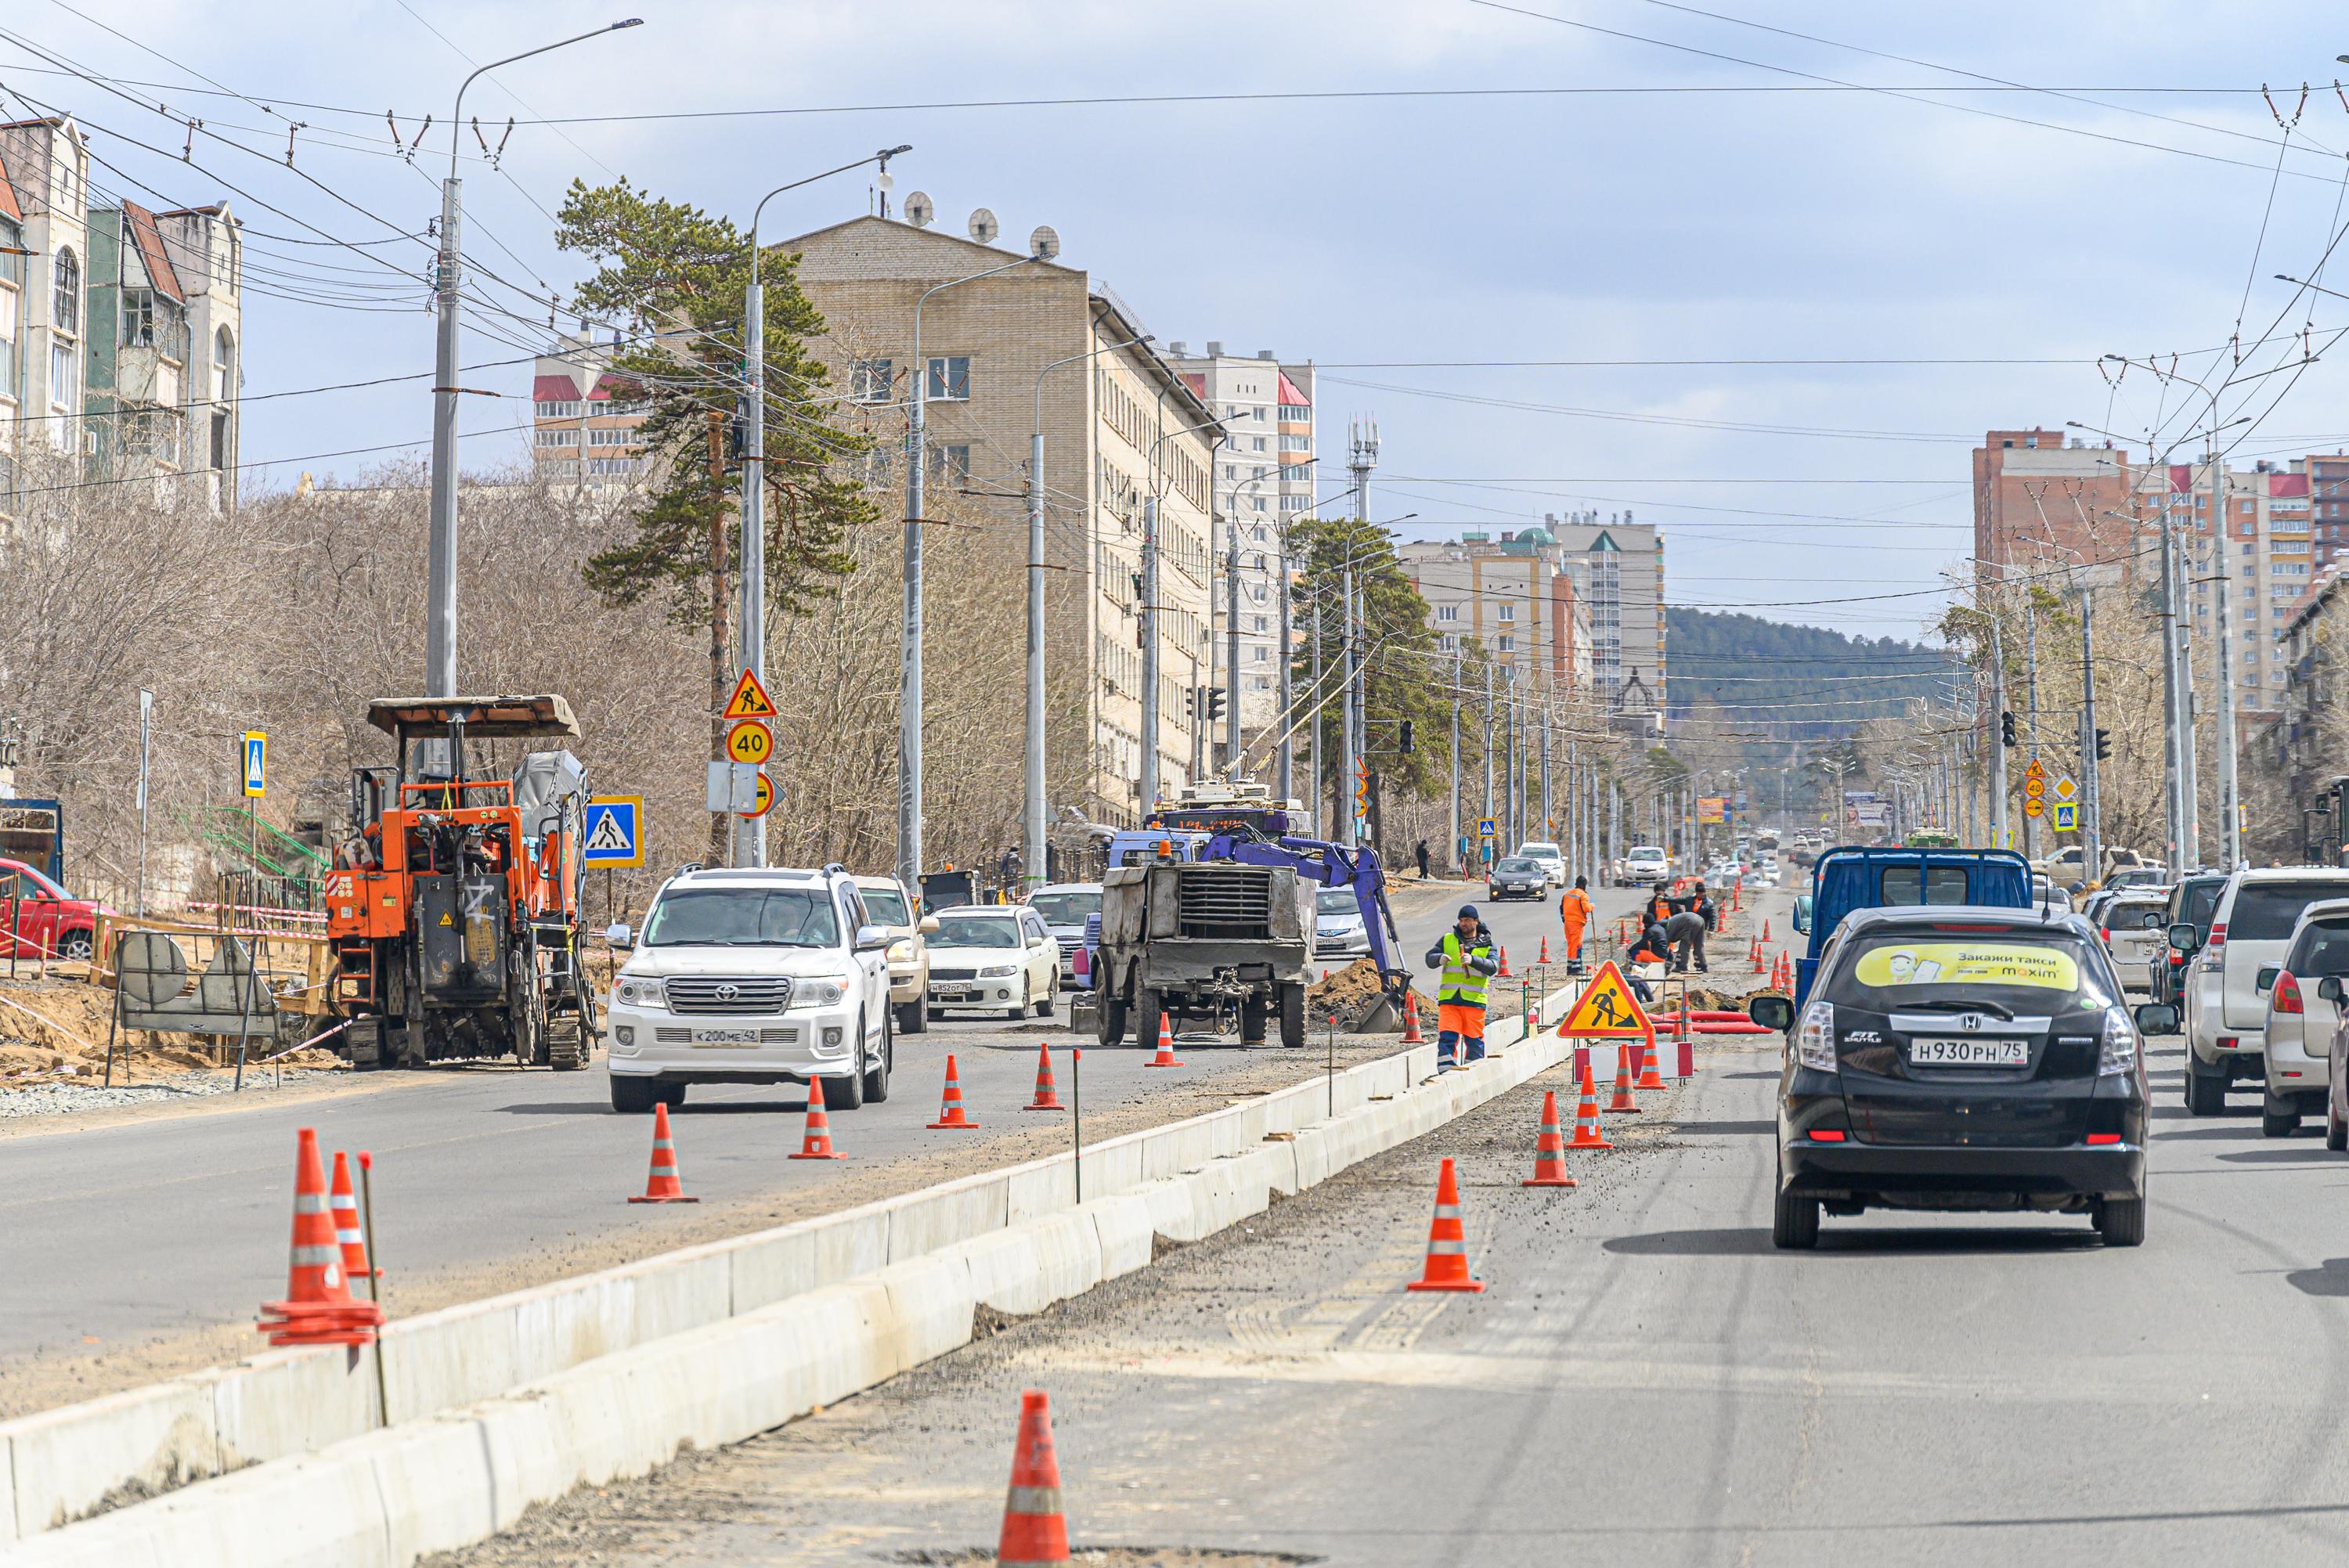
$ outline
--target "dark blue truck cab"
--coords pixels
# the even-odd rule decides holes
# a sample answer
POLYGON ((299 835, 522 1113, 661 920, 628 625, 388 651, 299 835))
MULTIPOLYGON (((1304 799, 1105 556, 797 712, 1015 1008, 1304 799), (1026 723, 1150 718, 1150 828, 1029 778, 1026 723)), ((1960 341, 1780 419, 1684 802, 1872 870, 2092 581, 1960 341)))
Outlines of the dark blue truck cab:
POLYGON ((1910 905, 1940 904, 2027 908, 2031 905, 2032 873, 2029 862, 2019 851, 1911 847, 1843 846, 1822 852, 1813 869, 1813 892, 1797 900, 1795 922, 1796 933, 1808 935, 1807 948, 1797 962, 1794 1001, 1797 1016, 1810 990, 1823 950, 1845 917, 1857 910, 1910 905))

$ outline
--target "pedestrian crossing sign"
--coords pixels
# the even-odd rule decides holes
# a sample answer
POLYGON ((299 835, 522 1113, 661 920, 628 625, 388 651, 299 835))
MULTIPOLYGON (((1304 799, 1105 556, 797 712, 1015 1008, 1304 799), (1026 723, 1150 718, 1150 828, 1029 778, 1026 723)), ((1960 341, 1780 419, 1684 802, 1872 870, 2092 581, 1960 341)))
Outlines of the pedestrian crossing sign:
POLYGON ((585 810, 582 863, 588 869, 637 867, 644 863, 644 847, 641 834, 642 796, 599 796, 589 800, 585 810))
POLYGON ((2075 831, 2077 828, 2077 803, 2071 801, 2058 801, 2053 809, 2054 830, 2060 832, 2075 831))
POLYGON ((1568 1011, 1559 1031, 1563 1036, 1591 1037, 1646 1037, 1651 1030, 1649 1022, 1614 960, 1606 960, 1568 1011))
POLYGON ((1478 832, 1481 838, 1490 840, 1497 837, 1497 826, 1495 819, 1479 819, 1478 832))

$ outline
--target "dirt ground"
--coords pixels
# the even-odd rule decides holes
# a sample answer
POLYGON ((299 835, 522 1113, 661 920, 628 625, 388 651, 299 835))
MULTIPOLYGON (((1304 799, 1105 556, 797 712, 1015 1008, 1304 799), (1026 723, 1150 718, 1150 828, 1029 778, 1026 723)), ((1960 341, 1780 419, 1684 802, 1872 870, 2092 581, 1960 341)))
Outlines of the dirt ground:
MULTIPOLYGON (((86 965, 60 962, 50 965, 43 976, 26 961, 13 980, 0 966, 0 1095, 36 1081, 99 1076, 104 1071, 114 997, 112 990, 88 983, 86 965)), ((127 1066, 133 1082, 153 1082, 160 1077, 215 1068, 234 1056, 233 1042, 225 1052, 216 1052, 197 1037, 129 1030, 115 1037, 117 1082, 127 1066)), ((248 1045, 249 1061, 276 1054, 274 1036, 264 1019, 248 1045)), ((334 1064, 330 1051, 303 1050, 285 1059, 288 1066, 318 1069, 334 1064)), ((290 1032, 299 1021, 289 1016, 285 1026, 290 1032)))

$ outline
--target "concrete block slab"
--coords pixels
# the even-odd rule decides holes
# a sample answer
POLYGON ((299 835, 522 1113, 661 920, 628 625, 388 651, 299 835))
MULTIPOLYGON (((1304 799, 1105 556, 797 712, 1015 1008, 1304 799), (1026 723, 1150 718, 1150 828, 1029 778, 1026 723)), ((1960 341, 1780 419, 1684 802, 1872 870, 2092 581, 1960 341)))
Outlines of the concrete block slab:
POLYGON ((972 1293, 977 1302, 999 1312, 1025 1315, 1090 1289, 1102 1278, 1097 1233, 1085 1217, 1065 1212, 1030 1221, 992 1235, 978 1238, 957 1248, 969 1270, 972 1293))
POLYGON ((1009 1222, 1009 1177, 991 1171, 944 1184, 887 1202, 887 1258, 892 1264, 923 1256, 998 1230, 1009 1222))
POLYGON ((387 1561, 402 1568, 424 1554, 454 1549, 480 1540, 498 1530, 493 1470, 479 1423, 462 1417, 444 1417, 406 1424, 332 1449, 321 1462, 362 1464, 369 1468, 373 1491, 380 1501, 387 1561))
POLYGON ((211 1387, 200 1378, 176 1380, 28 1416, 0 1425, 0 1492, 10 1503, 0 1522, 0 1540, 30 1537, 88 1515, 111 1498, 165 1491, 221 1471, 211 1387))
POLYGON ((976 1303, 968 1262, 955 1250, 890 1265, 874 1277, 887 1293, 891 1330, 896 1340, 895 1357, 907 1368, 970 1343, 976 1303))
POLYGON ((1148 1265, 1153 1255, 1154 1229, 1148 1204, 1138 1196, 1127 1194, 1091 1201, 1083 1207, 1092 1220, 1099 1243, 1103 1279, 1116 1278, 1148 1265))
POLYGON ((889 1216, 885 1206, 875 1204, 741 1238, 730 1245, 732 1306, 737 1314, 753 1311, 804 1292, 817 1289, 879 1269, 887 1263, 889 1216))
POLYGON ((334 1443, 374 1430, 379 1426, 371 1347, 322 1346, 271 1350, 217 1374, 209 1375, 222 1470, 292 1455, 315 1453, 334 1443))
POLYGON ((1071 1155, 1063 1154, 1017 1168, 1007 1173, 1007 1201, 1008 1222, 1015 1224, 1044 1215, 1069 1211, 1075 1206, 1074 1180, 1071 1155))

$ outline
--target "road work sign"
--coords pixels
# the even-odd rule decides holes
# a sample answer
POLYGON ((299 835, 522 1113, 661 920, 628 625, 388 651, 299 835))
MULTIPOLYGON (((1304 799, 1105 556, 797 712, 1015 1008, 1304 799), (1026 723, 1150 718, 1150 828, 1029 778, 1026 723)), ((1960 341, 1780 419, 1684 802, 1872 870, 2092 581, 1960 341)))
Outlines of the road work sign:
POLYGON ((745 667, 721 716, 725 719, 769 719, 777 717, 777 711, 766 689, 753 672, 745 667))
POLYGON ((764 764, 772 754, 772 736, 762 722, 753 719, 743 719, 736 722, 728 732, 726 746, 727 756, 736 764, 755 767, 764 764))
POLYGON ((243 793, 247 797, 259 798, 265 793, 266 733, 260 731, 245 731, 243 736, 242 749, 243 793))
POLYGON ((1651 1025, 1615 962, 1607 960, 1569 1009, 1559 1032, 1567 1037, 1648 1037, 1651 1025))
POLYGON ((642 797, 632 795, 595 797, 587 803, 581 861, 585 867, 607 869, 641 866, 645 861, 641 833, 642 797))
POLYGON ((2076 830, 2078 805, 2074 801, 2060 801, 2054 804, 2053 827, 2055 831, 2065 832, 2076 830))

